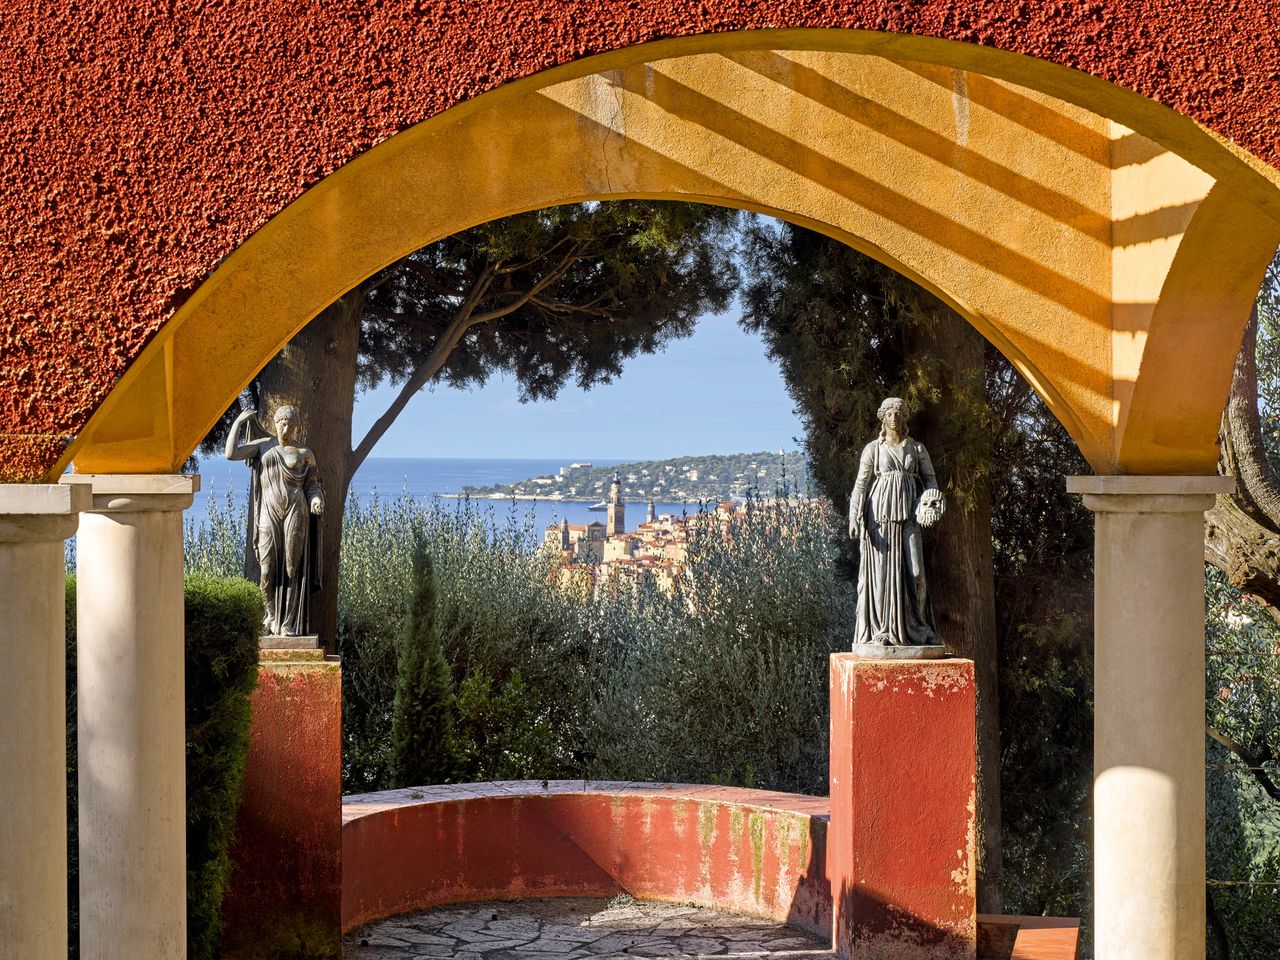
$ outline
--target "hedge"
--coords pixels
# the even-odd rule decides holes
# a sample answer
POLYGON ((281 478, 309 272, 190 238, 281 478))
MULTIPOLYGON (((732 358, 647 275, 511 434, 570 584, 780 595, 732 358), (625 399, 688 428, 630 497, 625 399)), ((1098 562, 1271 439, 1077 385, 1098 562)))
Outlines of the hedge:
MULTIPOLYGON (((245 580, 190 576, 185 580, 185 695, 187 823, 188 957, 192 960, 214 960, 219 955, 220 911, 230 872, 229 850, 241 795, 250 724, 250 695, 257 681, 258 635, 263 613, 261 592, 245 580)), ((67 575, 67 706, 69 955, 79 957, 76 768, 76 670, 75 577, 67 575)))

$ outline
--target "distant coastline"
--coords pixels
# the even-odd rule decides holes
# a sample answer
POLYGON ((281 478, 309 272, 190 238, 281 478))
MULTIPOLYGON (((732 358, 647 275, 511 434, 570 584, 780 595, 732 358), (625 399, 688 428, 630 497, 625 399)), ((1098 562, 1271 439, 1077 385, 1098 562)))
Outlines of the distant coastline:
MULTIPOLYGON (((540 530, 565 518, 572 524, 586 524, 603 516, 590 506, 607 498, 607 482, 597 491, 582 490, 576 495, 553 499, 553 484, 540 484, 536 490, 497 493, 496 487, 519 488, 527 479, 539 475, 555 477, 571 461, 566 458, 386 458, 374 456, 365 461, 353 479, 348 495, 366 506, 376 498, 384 503, 405 497, 425 502, 435 501, 452 509, 465 509, 467 505, 492 514, 495 523, 528 523, 540 530), (482 493, 487 486, 497 497, 482 493), (469 487, 469 500, 460 492, 469 487)), ((212 521, 211 510, 243 509, 247 501, 249 474, 243 463, 234 463, 222 457, 208 457, 200 461, 202 484, 184 518, 192 526, 212 521)), ((657 514, 679 516, 739 495, 732 484, 692 484, 687 478, 679 483, 667 483, 664 488, 693 487, 680 496, 653 496, 657 514)), ((642 511, 648 498, 640 484, 628 482, 630 463, 608 458, 593 458, 592 462, 605 480, 611 480, 614 469, 627 470, 621 477, 624 499, 642 511)), ((772 495, 775 487, 767 479, 755 485, 761 497, 772 495)), ((680 458, 655 462, 670 465, 674 476, 679 462, 706 458, 680 458)), ((747 455, 758 456, 776 462, 778 453, 747 455)), ((793 475, 788 465, 788 481, 794 491, 793 475)), ((749 479, 754 482, 757 470, 751 470, 749 479)))
MULTIPOLYGON (((554 495, 492 493, 488 494, 462 493, 442 493, 434 495, 440 499, 455 500, 470 499, 491 502, 524 501, 546 503, 591 504, 599 502, 599 498, 593 497, 562 497, 554 495)), ((684 501, 672 501, 683 502, 692 505, 708 501, 695 499, 684 501)), ((647 499, 633 496, 631 500, 647 499)))
POLYGON ((721 455, 688 456, 661 460, 646 460, 604 465, 582 462, 560 465, 558 470, 508 483, 464 486, 462 490, 438 494, 444 498, 492 501, 536 501, 552 503, 595 503, 605 498, 615 475, 619 478, 625 500, 696 504, 723 501, 734 497, 755 496, 767 497, 782 492, 790 493, 805 492, 808 487, 807 465, 801 453, 779 451, 721 455))

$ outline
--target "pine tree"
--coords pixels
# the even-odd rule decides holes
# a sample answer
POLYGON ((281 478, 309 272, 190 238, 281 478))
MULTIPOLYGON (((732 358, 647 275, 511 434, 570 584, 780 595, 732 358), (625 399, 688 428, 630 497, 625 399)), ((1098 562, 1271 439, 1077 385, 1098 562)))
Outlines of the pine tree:
MULTIPOLYGON (((583 389, 613 381, 630 357, 657 352, 675 340, 691 336, 698 316, 728 309, 740 278, 734 255, 738 212, 708 205, 651 200, 569 204, 532 211, 474 227, 420 249, 349 290, 315 318, 259 373, 242 398, 258 408, 260 425, 269 424, 276 408, 287 403, 301 408, 300 440, 315 452, 327 502, 322 517, 321 580, 327 586, 316 595, 311 625, 328 651, 336 653, 338 546, 351 478, 412 399, 428 385, 468 388, 484 384, 495 372, 510 376, 519 386, 521 401, 551 399, 568 383, 583 389), (397 395, 360 439, 352 435, 356 395, 385 382, 399 387, 397 395)), ((200 444, 202 455, 219 454, 241 405, 235 402, 200 444)))
POLYGON ((453 772, 454 739, 453 734, 454 697, 451 671, 445 657, 437 616, 436 588, 432 563, 424 544, 418 543, 415 549, 412 595, 404 629, 398 641, 396 685, 392 724, 393 771, 397 784, 403 787, 445 782, 453 772))

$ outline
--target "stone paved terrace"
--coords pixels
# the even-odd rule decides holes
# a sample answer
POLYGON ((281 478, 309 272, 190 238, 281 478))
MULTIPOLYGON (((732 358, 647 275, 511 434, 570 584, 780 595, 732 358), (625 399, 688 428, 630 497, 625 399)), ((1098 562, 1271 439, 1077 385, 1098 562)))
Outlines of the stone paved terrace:
POLYGON ((830 946, 796 929, 772 921, 686 905, 641 901, 622 894, 612 899, 578 897, 473 903, 438 908, 375 921, 353 931, 345 939, 346 960, 406 960, 426 957, 432 960, 586 960, 645 957, 777 958, 783 960, 832 960, 830 946))

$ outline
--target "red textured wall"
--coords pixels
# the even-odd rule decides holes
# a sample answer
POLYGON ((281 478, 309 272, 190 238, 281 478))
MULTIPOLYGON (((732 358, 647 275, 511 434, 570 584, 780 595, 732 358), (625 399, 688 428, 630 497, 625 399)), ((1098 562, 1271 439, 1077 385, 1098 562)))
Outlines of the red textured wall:
POLYGON ((1194 117, 1273 164, 1280 165, 1280 41, 1273 0, 1137 0, 1034 2, 999 0, 517 0, 9 0, 0 7, 0 244, 0 478, 37 476, 51 464, 67 441, 46 436, 75 434, 146 342, 223 257, 306 188, 373 145, 459 102, 503 83, 573 59, 665 37, 766 27, 845 27, 920 34, 997 47, 1071 66, 1130 88, 1194 117))

